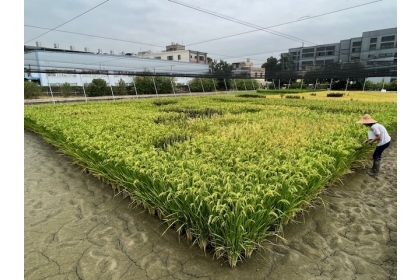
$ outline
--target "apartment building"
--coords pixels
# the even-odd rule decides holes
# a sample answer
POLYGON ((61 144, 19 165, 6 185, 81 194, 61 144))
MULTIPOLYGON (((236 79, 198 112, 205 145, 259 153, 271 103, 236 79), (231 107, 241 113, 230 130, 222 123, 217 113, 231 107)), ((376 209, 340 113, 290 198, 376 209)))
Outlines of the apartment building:
POLYGON ((337 43, 333 43, 313 46, 294 48, 289 49, 289 56, 294 63, 296 71, 306 71, 314 68, 323 67, 327 64, 333 62, 345 64, 355 62, 359 62, 367 67, 383 67, 393 65, 397 66, 397 28, 390 28, 386 29, 363 32, 362 36, 348 39, 344 39, 337 43))
POLYGON ((252 77, 256 79, 260 79, 264 80, 265 72, 265 68, 258 67, 254 67, 252 61, 251 63, 249 58, 248 57, 246 62, 236 62, 232 63, 232 74, 235 75, 252 77))
POLYGON ((150 52, 152 51, 140 52, 138 54, 139 56, 152 58, 156 59, 169 60, 180 61, 192 63, 207 64, 207 53, 198 51, 190 50, 186 50, 184 45, 181 45, 177 43, 172 42, 171 45, 166 46, 166 50, 161 52, 150 52))

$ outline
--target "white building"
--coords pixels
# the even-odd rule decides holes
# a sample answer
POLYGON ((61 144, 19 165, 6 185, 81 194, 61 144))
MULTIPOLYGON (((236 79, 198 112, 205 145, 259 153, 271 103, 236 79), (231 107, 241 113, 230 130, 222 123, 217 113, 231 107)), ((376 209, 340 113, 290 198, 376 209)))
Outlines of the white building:
POLYGON ((207 53, 198 51, 189 50, 185 50, 185 46, 172 42, 171 45, 166 46, 166 51, 158 52, 154 53, 150 51, 142 52, 138 52, 138 56, 165 60, 176 61, 180 61, 192 63, 204 64, 208 64, 207 59, 207 53))

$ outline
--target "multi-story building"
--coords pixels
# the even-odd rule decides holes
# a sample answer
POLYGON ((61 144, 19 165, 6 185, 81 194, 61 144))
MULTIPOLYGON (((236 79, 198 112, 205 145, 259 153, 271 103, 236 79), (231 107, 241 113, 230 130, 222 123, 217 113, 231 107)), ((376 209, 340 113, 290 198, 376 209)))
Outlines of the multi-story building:
POLYGON ((314 68, 323 67, 327 64, 333 62, 345 64, 355 62, 359 62, 366 67, 381 67, 393 65, 397 66, 397 28, 390 28, 386 29, 363 32, 361 37, 358 37, 342 40, 338 43, 333 43, 307 47, 293 48, 289 49, 289 57, 294 63, 296 71, 306 71, 314 68))
POLYGON ((232 63, 232 74, 235 75, 245 76, 252 77, 256 79, 260 79, 264 80, 265 70, 265 68, 255 67, 254 67, 252 61, 251 63, 249 57, 246 62, 236 62, 232 63))
POLYGON ((207 53, 198 51, 189 50, 185 50, 185 46, 172 42, 172 44, 167 46, 165 51, 160 52, 156 52, 147 51, 138 53, 139 56, 165 60, 183 61, 184 62, 204 64, 208 64, 207 59, 207 53))

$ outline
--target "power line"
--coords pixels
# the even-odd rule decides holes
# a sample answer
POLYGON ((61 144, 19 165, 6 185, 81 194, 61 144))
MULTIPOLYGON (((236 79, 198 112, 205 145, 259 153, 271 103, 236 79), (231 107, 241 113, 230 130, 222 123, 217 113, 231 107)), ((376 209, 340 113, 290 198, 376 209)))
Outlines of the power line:
POLYGON ((109 1, 110 0, 107 0, 103 2, 94 7, 83 13, 75 17, 70 20, 69 20, 58 26, 40 35, 24 43, 26 44, 52 31, 53 30, 66 24, 83 15, 87 13, 100 6, 109 1))
POLYGON ((93 37, 103 39, 118 41, 132 43, 146 45, 158 47, 163 48, 166 46, 162 46, 150 44, 134 41, 118 39, 107 37, 93 35, 80 33, 67 31, 53 29, 42 27, 35 26, 31 25, 24 25, 24 26, 33 28, 44 29, 57 32, 72 34, 84 36, 93 37))
MULTIPOLYGON (((239 33, 222 37, 217 38, 203 41, 194 43, 192 44, 188 44, 188 46, 199 44, 207 42, 219 40, 237 36, 255 32, 257 31, 269 29, 271 28, 289 24, 314 18, 320 17, 339 12, 352 9, 382 1, 383 0, 377 0, 375 1, 366 3, 346 8, 333 11, 313 16, 309 16, 304 18, 300 18, 294 21, 287 22, 267 27, 262 28, 258 28, 255 30, 239 33)), ((316 45, 318 44, 313 44, 316 45)))
POLYGON ((313 44, 312 42, 306 41, 302 39, 289 35, 275 31, 269 30, 266 28, 256 25, 242 21, 235 19, 210 11, 206 10, 196 7, 179 2, 171 0, 168 0, 168 1, 196 10, 221 18, 237 23, 254 28, 258 30, 264 31, 284 38, 299 42, 305 42, 313 44))

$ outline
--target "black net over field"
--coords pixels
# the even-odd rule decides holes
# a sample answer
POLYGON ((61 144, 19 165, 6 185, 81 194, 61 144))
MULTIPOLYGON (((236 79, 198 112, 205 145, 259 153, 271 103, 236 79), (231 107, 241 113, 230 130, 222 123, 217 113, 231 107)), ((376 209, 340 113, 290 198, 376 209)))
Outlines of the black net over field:
POLYGON ((397 77, 397 64, 382 66, 360 65, 356 67, 352 67, 351 63, 345 64, 341 64, 339 68, 329 68, 327 67, 304 71, 282 70, 284 71, 271 71, 267 69, 264 76, 254 77, 249 73, 234 74, 232 73, 213 73, 208 64, 192 63, 179 61, 144 58, 128 55, 95 54, 93 53, 49 51, 42 50, 40 51, 32 51, 24 53, 24 73, 56 73, 79 74, 100 74, 140 76, 158 76, 191 77, 228 79, 231 78, 250 79, 261 78, 268 80, 285 79, 301 79, 352 78, 383 77, 397 77))

